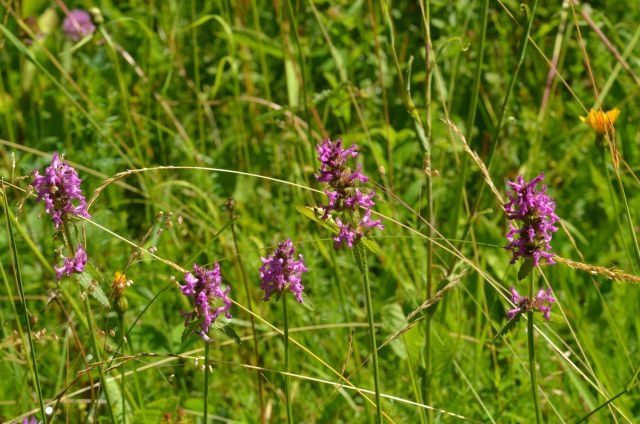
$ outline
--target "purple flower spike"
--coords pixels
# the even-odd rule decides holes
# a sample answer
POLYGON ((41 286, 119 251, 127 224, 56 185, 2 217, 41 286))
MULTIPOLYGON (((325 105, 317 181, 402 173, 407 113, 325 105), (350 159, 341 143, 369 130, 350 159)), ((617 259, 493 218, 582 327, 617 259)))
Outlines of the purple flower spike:
POLYGON ((70 216, 78 216, 90 218, 90 214, 86 210, 87 205, 80 186, 81 180, 78 175, 76 170, 65 162, 59 157, 58 153, 54 153, 52 159, 50 166, 45 169, 44 175, 40 175, 38 170, 34 171, 34 179, 31 185, 36 189, 37 195, 37 201, 43 201, 45 205, 45 211, 52 216, 55 226, 58 229, 65 219, 70 216), (74 205, 74 200, 78 205, 74 205))
POLYGON ((298 260, 295 259, 295 248, 291 240, 289 239, 280 243, 274 252, 266 258, 261 258, 263 264, 260 269, 261 287, 265 292, 264 300, 267 302, 274 293, 282 293, 286 288, 296 295, 296 299, 299 303, 303 303, 302 294, 304 287, 301 283, 301 274, 308 271, 304 264, 302 255, 298 255, 298 260))
POLYGON ((64 275, 69 276, 75 273, 82 273, 84 270, 88 259, 86 252, 82 246, 83 245, 78 244, 77 249, 73 258, 64 258, 64 264, 60 267, 54 267, 56 275, 56 281, 59 281, 64 275))
POLYGON ((27 417, 22 420, 21 424, 41 424, 42 422, 37 421, 36 417, 32 416, 33 417, 27 417))
POLYGON ((542 313, 546 321, 551 320, 550 316, 551 306, 555 301, 555 299, 552 295, 552 291, 551 287, 546 290, 540 289, 532 301, 528 296, 520 296, 514 287, 511 287, 512 301, 517 307, 509 310, 508 310, 506 315, 508 319, 514 319, 520 314, 537 311, 542 313))
POLYGON ((76 9, 69 12, 69 13, 65 18, 63 24, 63 29, 65 34, 71 41, 76 42, 89 35, 95 32, 96 28, 92 21, 90 14, 84 10, 76 9))
POLYGON ((554 200, 545 194, 547 189, 546 185, 542 185, 542 189, 537 191, 536 185, 544 179, 545 174, 541 173, 530 182, 525 182, 523 177, 519 176, 515 182, 507 182, 512 189, 507 193, 509 200, 504 206, 509 222, 509 231, 506 236, 509 243, 506 247, 512 251, 511 265, 515 263, 518 258, 532 258, 534 266, 538 266, 543 257, 547 264, 554 264, 552 248, 550 244, 553 234, 558 228, 554 225, 559 219, 555 212, 556 206, 554 200), (518 228, 513 221, 520 221, 522 227, 518 228))
POLYGON ((372 228, 384 229, 380 220, 371 221, 371 209, 375 204, 374 200, 375 192, 367 193, 360 190, 357 183, 365 183, 369 180, 362 172, 361 166, 357 164, 354 172, 347 164, 349 158, 357 158, 358 154, 356 144, 347 149, 343 148, 341 138, 334 143, 329 139, 325 139, 322 144, 316 146, 318 153, 318 159, 321 163, 320 173, 316 175, 317 180, 328 184, 330 186, 324 191, 329 200, 328 205, 323 205, 324 213, 321 218, 325 220, 329 218, 332 211, 342 215, 342 220, 336 217, 336 223, 339 229, 339 234, 333 238, 335 242, 334 246, 336 250, 345 244, 350 248, 372 228), (356 212, 361 208, 365 210, 364 214, 360 215, 356 212), (361 219, 354 219, 357 215, 361 219))
POLYGON ((184 280, 186 284, 181 286, 181 290, 184 295, 193 299, 194 303, 194 310, 191 312, 181 312, 185 319, 185 327, 188 327, 191 321, 195 319, 201 319, 200 326, 201 330, 196 332, 203 340, 208 341, 210 340, 207 334, 210 326, 217 319, 219 315, 224 314, 229 320, 231 317, 229 310, 231 306, 231 301, 227 296, 230 290, 230 286, 223 290, 222 281, 219 264, 215 263, 212 270, 208 270, 195 264, 193 265, 194 273, 188 272, 185 275, 184 280), (221 305, 213 308, 211 302, 221 305))

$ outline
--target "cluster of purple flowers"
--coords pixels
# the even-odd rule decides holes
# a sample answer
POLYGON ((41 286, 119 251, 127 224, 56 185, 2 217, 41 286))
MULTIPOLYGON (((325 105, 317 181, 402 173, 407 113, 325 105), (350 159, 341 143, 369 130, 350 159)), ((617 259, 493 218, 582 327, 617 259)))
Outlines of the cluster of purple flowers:
POLYGON ((54 267, 56 275, 56 281, 59 281, 63 275, 69 276, 74 273, 82 273, 84 270, 88 259, 85 251, 81 244, 78 244, 75 254, 73 258, 64 258, 64 265, 58 267, 54 267))
POLYGON ((541 258, 545 259, 547 264, 554 264, 550 243, 553 234, 558 229, 553 225, 559 219, 555 212, 555 201, 546 195, 546 185, 542 185, 542 189, 537 191, 536 185, 544 179, 544 173, 541 174, 529 182, 525 182, 523 177, 519 176, 516 182, 507 182, 513 190, 507 193, 509 200, 504 206, 509 222, 509 231, 506 236, 509 244, 506 248, 512 250, 511 264, 515 263, 518 258, 532 258, 534 266, 538 266, 541 258), (522 224, 519 229, 513 222, 518 221, 522 224))
POLYGON ((89 35, 95 32, 96 28, 89 13, 87 11, 79 9, 74 9, 66 16, 63 22, 63 29, 65 34, 71 41, 76 42, 89 35))
POLYGON ((342 219, 338 216, 335 221, 339 229, 338 235, 333 238, 335 242, 334 246, 336 250, 345 244, 351 248, 355 242, 365 235, 372 228, 384 229, 381 220, 372 220, 371 215, 371 209, 374 205, 375 192, 367 193, 362 192, 358 186, 358 182, 367 183, 369 178, 362 174, 362 170, 359 163, 354 171, 347 164, 349 158, 356 158, 358 154, 356 144, 347 149, 343 148, 341 138, 334 143, 329 139, 325 139, 322 144, 315 146, 319 154, 318 159, 321 163, 320 173, 316 177, 319 182, 327 183, 329 187, 324 190, 329 200, 328 205, 323 205, 324 211, 322 219, 328 219, 332 210, 343 214, 342 219), (360 214, 360 208, 364 208, 364 213, 360 214))
POLYGON ((43 201, 45 205, 45 211, 52 216, 56 228, 59 228, 65 219, 71 216, 78 216, 90 218, 90 215, 87 211, 87 207, 85 198, 82 194, 80 186, 81 180, 78 176, 77 171, 61 158, 58 153, 54 153, 51 164, 45 170, 44 175, 39 174, 38 170, 34 171, 34 179, 31 185, 36 189, 38 201, 43 201))
POLYGON ((227 296, 231 288, 223 289, 222 281, 219 264, 215 263, 212 270, 208 270, 195 264, 193 265, 194 273, 188 272, 185 275, 184 280, 186 284, 181 286, 181 290, 183 294, 193 299, 195 309, 191 312, 181 312, 185 318, 185 325, 187 328, 194 319, 199 319, 201 331, 195 332, 204 340, 208 342, 209 338, 207 334, 210 326, 223 312, 227 318, 232 318, 229 310, 231 306, 231 301, 227 296), (220 306, 212 308, 211 303, 218 303, 220 306))
MULTIPOLYGON (((45 211, 52 216, 56 229, 60 229, 61 225, 71 217, 78 216, 90 218, 87 207, 85 198, 80 187, 81 180, 78 176, 77 171, 61 158, 57 153, 53 153, 51 164, 46 168, 43 176, 36 169, 33 174, 35 178, 31 184, 35 189, 37 194, 37 201, 43 201, 45 205, 45 211)), ((83 273, 87 262, 87 255, 82 245, 78 244, 76 251, 73 257, 64 258, 64 264, 59 267, 54 267, 57 282, 65 275, 69 276, 74 273, 83 273)))
POLYGON ((295 294, 296 298, 299 303, 303 303, 302 294, 304 287, 301 283, 301 274, 308 271, 304 264, 302 255, 298 255, 298 260, 295 259, 295 248, 291 240, 289 239, 280 243, 274 252, 266 258, 261 258, 263 264, 260 269, 261 287, 265 293, 264 301, 268 301, 274 293, 281 293, 288 288, 291 292, 295 294))
POLYGON ((507 319, 513 319, 520 314, 522 314, 533 311, 540 311, 548 322, 550 319, 551 304, 555 302, 555 299, 552 295, 552 289, 548 288, 546 291, 541 288, 533 299, 531 299, 527 296, 523 296, 519 295, 515 288, 511 287, 512 301, 517 307, 507 311, 507 319))
MULTIPOLYGON (((519 176, 515 182, 507 182, 512 190, 507 193, 509 200, 504 206, 509 223, 509 231, 506 236, 509 243, 506 247, 512 251, 511 265, 515 263, 519 258, 530 260, 534 268, 540 265, 540 260, 544 258, 545 262, 550 265, 555 263, 550 243, 553 235, 558 228, 554 225, 559 219, 555 212, 555 201, 546 194, 547 187, 543 184, 541 190, 537 190, 538 183, 543 181, 545 173, 541 173, 529 182, 524 181, 523 176, 519 176), (520 222, 520 229, 513 223, 520 222)), ((514 287, 511 288, 512 300, 516 307, 507 311, 507 319, 513 319, 521 314, 534 311, 542 312, 546 320, 550 320, 551 305, 556 301, 552 294, 552 289, 540 289, 533 299, 528 296, 520 296, 514 287)))

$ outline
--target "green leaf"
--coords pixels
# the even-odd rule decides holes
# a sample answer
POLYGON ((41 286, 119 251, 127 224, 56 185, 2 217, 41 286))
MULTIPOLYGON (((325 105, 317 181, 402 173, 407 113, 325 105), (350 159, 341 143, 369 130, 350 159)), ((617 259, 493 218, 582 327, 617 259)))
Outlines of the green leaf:
POLYGON ((108 308, 111 306, 108 298, 100 285, 101 278, 96 269, 91 264, 87 264, 85 271, 77 275, 77 280, 81 287, 102 305, 108 308))
POLYGON ((564 323, 564 320, 562 316, 554 312, 551 312, 550 315, 550 320, 547 322, 555 324, 560 324, 564 323))
MULTIPOLYGON (((380 314, 386 318, 382 322, 382 328, 387 337, 396 333, 400 329, 404 328, 409 324, 402 308, 398 303, 391 303, 383 306, 380 314)), ((406 359, 407 357, 406 345, 399 337, 390 342, 390 347, 397 356, 402 359, 406 359)))
POLYGON ((327 220, 323 220, 320 218, 323 214, 322 209, 314 207, 314 208, 307 206, 297 205, 296 210, 303 215, 317 223, 327 229, 336 234, 340 231, 339 230, 336 224, 331 218, 327 220))
POLYGON ((196 333, 196 327, 197 329, 200 323, 198 319, 187 326, 183 331, 181 338, 181 343, 183 343, 187 342, 190 338, 190 337, 196 333))
POLYGON ((300 304, 304 307, 310 311, 314 311, 315 309, 315 307, 313 303, 307 295, 303 292, 302 295, 303 302, 300 304))
POLYGON ((489 345, 492 345, 499 339, 504 337, 515 328, 517 324, 520 320, 522 314, 517 314, 514 318, 508 321, 507 322, 498 332, 491 341, 489 345))
POLYGON ((368 238, 369 237, 364 237, 363 239, 362 237, 362 242, 367 249, 368 250, 373 254, 379 257, 383 255, 383 252, 379 245, 372 239, 368 238))
POLYGON ((533 264, 533 260, 530 258, 526 258, 522 264, 518 272, 518 280, 520 281, 527 277, 530 274, 534 267, 533 264))
POLYGON ((238 334, 235 331, 232 326, 228 325, 225 326, 220 329, 221 333, 222 332, 230 338, 236 343, 239 345, 242 344, 242 341, 238 334))

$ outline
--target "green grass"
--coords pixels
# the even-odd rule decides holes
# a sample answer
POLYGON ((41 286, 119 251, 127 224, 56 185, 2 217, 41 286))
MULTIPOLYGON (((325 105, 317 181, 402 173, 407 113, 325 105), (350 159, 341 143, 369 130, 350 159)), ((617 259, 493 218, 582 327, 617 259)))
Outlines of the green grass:
MULTIPOLYGON (((528 181, 542 171, 562 224, 552 243, 556 255, 583 263, 596 274, 560 264, 533 270, 537 286, 552 285, 557 301, 552 322, 535 319, 535 356, 542 422, 576 422, 593 411, 587 422, 640 422, 638 283, 608 279, 592 265, 640 274, 640 253, 637 240, 640 207, 639 148, 637 141, 640 4, 619 2, 535 2, 442 0, 420 2, 360 1, 98 1, 104 22, 93 36, 75 45, 63 36, 61 2, 41 0, 15 2, 0 0, 0 175, 5 182, 9 228, 0 232, 0 374, 0 422, 20 421, 26 415, 42 415, 37 386, 54 413, 47 422, 164 422, 202 422, 204 403, 203 343, 196 337, 183 342, 184 317, 190 303, 177 287, 193 264, 220 263, 224 281, 231 286, 233 328, 243 343, 216 330, 208 355, 214 371, 208 375, 208 422, 282 422, 286 420, 285 365, 294 422, 374 422, 376 415, 374 367, 366 306, 372 304, 383 422, 535 422, 525 319, 491 343, 506 321, 510 286, 529 292, 505 248, 507 224, 498 196, 506 197, 506 181, 523 174, 528 181), (375 211, 383 215, 385 230, 371 233, 378 248, 368 254, 370 303, 352 252, 333 249, 332 233, 303 208, 324 204, 323 185, 317 182, 316 144, 327 137, 359 145, 359 160, 377 193, 375 211), (84 240, 100 289, 110 297, 114 272, 123 272, 134 284, 126 289, 128 308, 122 318, 72 277, 55 282, 53 268, 65 252, 64 239, 29 190, 32 170, 46 167, 57 150, 79 171, 92 218, 73 225, 72 238, 84 240), (289 355, 285 355, 283 305, 264 301, 259 282, 260 259, 287 237, 293 240, 311 272, 303 274, 307 308, 289 299, 287 310, 289 355), (615 168, 608 145, 578 118, 599 107, 623 111, 614 127, 620 167, 615 168), (29 15, 36 16, 46 36, 28 45, 29 15), (550 63, 559 71, 550 79, 550 63)), ((69 9, 93 4, 64 2, 69 9)))

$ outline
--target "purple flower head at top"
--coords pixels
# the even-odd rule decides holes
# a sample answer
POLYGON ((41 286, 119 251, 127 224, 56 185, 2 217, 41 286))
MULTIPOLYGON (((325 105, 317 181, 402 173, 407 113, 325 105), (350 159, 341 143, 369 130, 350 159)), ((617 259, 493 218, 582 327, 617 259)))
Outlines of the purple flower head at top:
POLYGON ((356 144, 345 150, 342 146, 342 140, 338 139, 334 144, 330 139, 325 139, 322 144, 315 147, 319 154, 318 159, 321 163, 320 173, 316 177, 319 182, 328 183, 330 188, 325 191, 329 199, 329 204, 324 207, 325 211, 324 218, 328 217, 330 210, 340 211, 346 208, 349 208, 354 210, 360 206, 368 208, 374 205, 373 199, 374 193, 367 195, 361 192, 357 187, 357 182, 367 182, 368 178, 362 174, 360 165, 359 164, 354 172, 348 165, 347 162, 349 158, 356 158, 358 154, 356 144))
POLYGON ((536 311, 543 313, 545 319, 549 322, 550 316, 551 304, 555 302, 555 298, 552 295, 552 291, 551 287, 546 290, 540 289, 532 301, 528 296, 520 296, 514 287, 511 288, 512 297, 512 301, 516 306, 515 308, 508 310, 506 315, 508 319, 513 319, 520 314, 536 311))
POLYGON ((263 264, 260 269, 261 287, 265 292, 264 300, 267 302, 274 293, 281 293, 288 288, 291 292, 295 294, 296 298, 299 303, 303 303, 302 294, 304 287, 301 283, 301 274, 308 271, 304 264, 302 255, 298 255, 298 260, 295 259, 295 248, 291 240, 289 239, 280 243, 274 252, 266 258, 261 258, 263 264))
POLYGON ((64 275, 69 276, 74 273, 82 273, 84 270, 88 259, 85 251, 81 244, 78 244, 77 249, 73 258, 64 258, 64 264, 59 267, 54 267, 56 275, 56 281, 59 281, 64 275))
POLYGON ((558 228, 554 225, 559 219, 555 212, 555 201, 546 194, 547 185, 543 185, 539 192, 535 186, 544 179, 545 174, 541 173, 530 182, 525 182, 523 177, 519 176, 515 182, 507 182, 512 189, 507 193, 509 200, 504 206, 509 222, 509 231, 506 236, 509 242, 506 248, 512 250, 511 264, 515 263, 518 258, 533 258, 533 266, 538 266, 541 258, 545 259, 547 264, 554 264, 553 255, 550 244, 553 234, 558 228), (515 224, 516 220, 522 224, 519 229, 515 224))
POLYGON ((27 417, 22 420, 21 424, 41 424, 42 422, 37 421, 36 417, 32 416, 33 417, 27 417))
POLYGON ((95 25, 94 25, 90 15, 86 10, 74 9, 66 16, 63 22, 63 30, 67 37, 74 42, 76 42, 89 35, 94 33, 96 29, 95 25))
POLYGON ((75 169, 62 160, 57 153, 54 152, 51 164, 45 170, 44 175, 40 175, 38 170, 34 171, 34 179, 31 185, 36 189, 38 201, 43 201, 45 205, 45 211, 52 216, 56 228, 59 228, 66 216, 79 216, 90 218, 90 214, 86 210, 86 201, 82 193, 80 186, 81 181, 75 169))
POLYGON ((339 229, 338 235, 334 237, 334 248, 337 249, 345 244, 349 247, 353 247, 353 243, 360 239, 372 228, 384 229, 381 220, 371 220, 371 209, 375 204, 374 200, 375 192, 366 193, 359 190, 358 183, 367 183, 369 178, 362 174, 362 167, 358 164, 354 170, 348 166, 348 158, 358 158, 357 146, 353 145, 347 149, 343 148, 341 138, 334 143, 329 139, 325 139, 321 144, 316 146, 321 167, 316 177, 319 182, 327 183, 329 187, 324 189, 329 201, 327 205, 323 205, 324 212, 321 218, 325 220, 329 218, 331 211, 341 214, 343 219, 335 218, 339 229), (359 213, 360 208, 364 209, 364 214, 359 213))
POLYGON ((230 286, 223 290, 219 264, 215 263, 212 270, 208 270, 195 264, 193 265, 194 273, 188 272, 185 275, 184 280, 186 284, 181 286, 181 290, 184 295, 193 299, 194 305, 194 309, 192 312, 182 313, 185 318, 185 327, 188 327, 190 323, 193 319, 201 319, 200 327, 202 329, 196 333, 207 342, 209 338, 207 334, 210 326, 223 312, 228 319, 232 318, 229 310, 231 306, 231 301, 227 296, 230 290, 230 286), (212 306, 212 303, 220 305, 216 307, 212 306))

